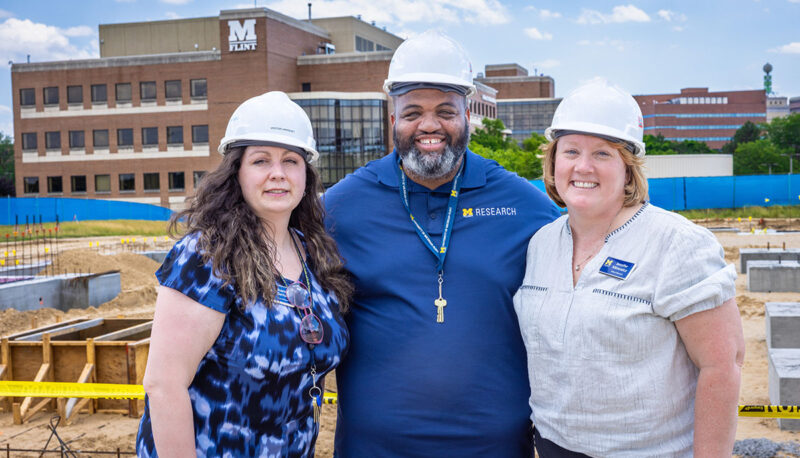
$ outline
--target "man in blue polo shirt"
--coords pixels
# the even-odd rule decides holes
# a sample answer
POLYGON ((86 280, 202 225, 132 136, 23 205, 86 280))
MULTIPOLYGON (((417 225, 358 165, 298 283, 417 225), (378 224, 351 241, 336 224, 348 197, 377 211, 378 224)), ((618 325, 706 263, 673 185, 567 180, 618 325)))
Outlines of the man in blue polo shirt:
POLYGON ((351 333, 350 353, 337 371, 339 405, 335 447, 336 457, 530 457, 532 440, 526 356, 511 298, 523 279, 527 242, 538 229, 558 216, 558 211, 545 195, 520 177, 467 150, 469 118, 466 98, 475 91, 468 56, 455 41, 435 31, 405 41, 395 52, 384 87, 395 102, 392 118, 395 151, 348 176, 325 194, 328 229, 338 243, 357 290, 347 320, 351 333))

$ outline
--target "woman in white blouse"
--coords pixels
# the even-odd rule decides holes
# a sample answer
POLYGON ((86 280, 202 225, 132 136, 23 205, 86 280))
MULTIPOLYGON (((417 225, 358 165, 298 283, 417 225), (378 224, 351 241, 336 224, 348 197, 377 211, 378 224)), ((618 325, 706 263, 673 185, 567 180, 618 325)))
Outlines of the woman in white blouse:
POLYGON ((562 101, 546 134, 550 142, 545 148, 544 181, 548 195, 560 206, 566 206, 569 213, 538 231, 529 243, 525 281, 513 299, 527 351, 536 448, 541 458, 584 456, 730 456, 734 442, 741 367, 745 353, 741 322, 735 299, 735 268, 725 264, 722 248, 711 233, 680 216, 647 203, 647 182, 642 170, 644 152, 642 117, 638 104, 628 93, 598 78, 575 90, 562 101))

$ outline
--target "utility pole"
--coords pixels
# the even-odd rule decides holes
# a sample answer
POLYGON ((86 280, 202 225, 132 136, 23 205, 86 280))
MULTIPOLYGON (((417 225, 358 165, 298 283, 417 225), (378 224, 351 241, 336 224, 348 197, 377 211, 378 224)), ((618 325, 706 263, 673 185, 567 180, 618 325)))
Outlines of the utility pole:
POLYGON ((771 163, 763 163, 760 165, 764 165, 768 166, 769 170, 768 174, 771 175, 772 173, 772 166, 777 165, 778 165, 777 163, 773 163, 769 162, 771 163))

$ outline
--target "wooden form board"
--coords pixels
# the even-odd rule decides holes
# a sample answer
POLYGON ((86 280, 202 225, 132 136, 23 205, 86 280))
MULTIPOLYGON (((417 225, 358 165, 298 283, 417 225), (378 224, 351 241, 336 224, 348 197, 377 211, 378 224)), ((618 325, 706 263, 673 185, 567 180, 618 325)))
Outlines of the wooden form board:
MULTIPOLYGON (((93 383, 142 384, 149 348, 149 336, 153 321, 144 319, 95 319, 81 318, 58 324, 45 326, 4 337, 0 342, 0 380, 19 381, 37 381, 93 383)), ((125 412, 134 417, 139 417, 144 407, 144 400, 74 399, 57 401, 47 398, 20 398, 6 399, 0 398, 0 407, 13 412, 15 423, 22 423, 42 409, 56 409, 69 424, 76 413, 84 408, 91 412, 125 412)))

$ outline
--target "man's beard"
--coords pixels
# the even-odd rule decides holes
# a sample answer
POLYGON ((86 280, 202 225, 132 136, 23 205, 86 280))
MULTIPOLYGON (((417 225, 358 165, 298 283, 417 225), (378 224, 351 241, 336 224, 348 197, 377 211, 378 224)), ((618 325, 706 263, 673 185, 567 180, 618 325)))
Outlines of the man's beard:
POLYGON ((415 145, 415 136, 399 139, 395 128, 393 128, 394 143, 398 154, 402 160, 403 168, 422 179, 436 179, 444 177, 453 171, 466 150, 469 140, 469 122, 465 120, 462 134, 454 141, 450 134, 445 134, 445 147, 443 153, 422 153, 415 145))

